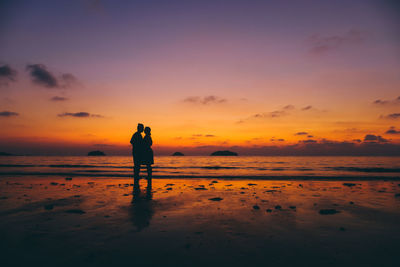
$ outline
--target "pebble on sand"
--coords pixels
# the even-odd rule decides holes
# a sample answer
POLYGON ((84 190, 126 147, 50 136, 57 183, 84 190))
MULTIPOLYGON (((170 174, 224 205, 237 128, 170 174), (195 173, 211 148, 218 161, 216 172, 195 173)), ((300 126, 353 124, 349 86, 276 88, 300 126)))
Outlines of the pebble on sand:
POLYGON ((257 205, 255 205, 254 204, 253 209, 258 210, 261 208, 257 205))
POLYGON ((266 209, 266 212, 272 212, 272 209, 266 209))
POLYGON ((197 190, 208 190, 206 188, 202 187, 198 187, 193 189, 197 190))
POLYGON ((351 187, 357 185, 354 183, 343 183, 344 187, 345 186, 351 187))
POLYGON ((51 182, 50 185, 54 185, 55 186, 59 184, 56 182, 51 182))
POLYGON ((319 212, 319 214, 324 215, 332 215, 340 212, 335 209, 321 209, 319 212))
POLYGON ((70 177, 66 177, 65 180, 70 181, 73 179, 70 177))
POLYGON ((280 210, 282 207, 280 205, 276 205, 275 208, 275 209, 280 210))
POLYGON ((217 197, 213 198, 211 198, 208 200, 215 201, 219 201, 223 200, 223 198, 217 197))

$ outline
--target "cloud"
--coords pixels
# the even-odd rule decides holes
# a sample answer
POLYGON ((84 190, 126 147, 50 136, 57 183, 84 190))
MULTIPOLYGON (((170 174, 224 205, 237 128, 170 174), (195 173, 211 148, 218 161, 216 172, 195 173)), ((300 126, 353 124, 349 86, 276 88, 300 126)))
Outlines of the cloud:
POLYGON ((32 78, 32 81, 37 84, 43 86, 50 88, 56 88, 59 86, 58 82, 56 78, 52 73, 48 71, 45 65, 41 64, 32 64, 26 66, 27 71, 29 71, 32 78))
POLYGON ((274 111, 265 113, 258 113, 251 116, 253 118, 276 118, 281 117, 287 115, 287 114, 288 113, 283 110, 278 110, 274 111))
POLYGON ((26 70, 29 71, 33 82, 34 83, 40 86, 43 86, 47 88, 67 88, 78 83, 78 82, 75 76, 69 73, 65 73, 61 75, 58 79, 52 72, 50 72, 44 64, 29 64, 26 66, 26 70))
POLYGON ((383 143, 387 143, 388 141, 388 140, 378 135, 379 136, 371 134, 367 134, 364 138, 364 142, 368 142, 383 143))
POLYGON ((80 112, 72 113, 67 112, 59 114, 58 113, 58 117, 68 117, 85 118, 91 117, 98 118, 103 118, 104 116, 97 114, 91 114, 87 112, 80 112))
POLYGON ((69 100, 69 99, 65 97, 55 96, 51 98, 50 101, 58 102, 62 101, 66 101, 69 100))
POLYGON ((394 113, 386 115, 381 115, 381 118, 386 119, 399 119, 400 117, 400 113, 394 113))
POLYGON ((211 104, 218 104, 227 102, 227 99, 216 96, 211 95, 209 96, 202 97, 196 96, 188 97, 183 100, 183 102, 189 103, 206 105, 211 104))
POLYGON ((275 142, 273 141, 284 142, 285 140, 286 139, 278 138, 280 139, 272 138, 271 137, 270 141, 275 142))
POLYGON ((0 87, 4 86, 8 86, 10 82, 14 82, 16 81, 17 71, 13 69, 8 65, 2 65, 4 66, 0 66, 0 87))
POLYGON ((19 114, 15 112, 7 111, 4 111, 0 112, 0 117, 8 117, 19 116, 19 114))
POLYGON ((389 127, 391 128, 384 133, 388 134, 400 134, 400 130, 396 130, 394 126, 391 126, 393 127, 389 127))
POLYGON ((288 106, 283 107, 283 110, 291 110, 295 109, 295 106, 291 105, 286 105, 288 106))
POLYGON ((373 103, 373 104, 380 105, 386 105, 386 104, 390 103, 390 101, 384 100, 377 99, 379 100, 375 100, 373 103))
POLYGON ((309 140, 301 140, 298 142, 302 143, 306 143, 304 144, 311 143, 317 143, 317 141, 312 139, 307 139, 309 140))
POLYGON ((299 136, 300 135, 308 135, 308 133, 306 132, 298 132, 293 135, 295 135, 299 136))
POLYGON ((309 39, 309 42, 311 46, 310 51, 313 54, 321 54, 336 50, 344 46, 357 44, 362 43, 365 39, 364 35, 361 31, 355 30, 350 30, 345 33, 341 35, 322 36, 319 34, 312 35, 309 39))
POLYGON ((293 105, 289 104, 277 110, 276 110, 269 112, 256 113, 247 118, 239 120, 235 123, 239 124, 243 123, 251 119, 256 119, 273 118, 277 118, 287 116, 292 114, 301 110, 302 111, 311 109, 315 110, 311 105, 307 106, 306 107, 299 110, 293 105))
POLYGON ((384 100, 378 99, 372 102, 374 105, 381 106, 393 105, 400 104, 400 96, 396 98, 391 100, 384 100))

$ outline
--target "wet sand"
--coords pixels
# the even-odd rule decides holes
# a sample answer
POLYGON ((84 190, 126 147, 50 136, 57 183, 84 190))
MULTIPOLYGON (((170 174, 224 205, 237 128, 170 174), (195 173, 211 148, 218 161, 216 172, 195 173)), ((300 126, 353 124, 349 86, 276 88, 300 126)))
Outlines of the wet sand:
POLYGON ((292 180, 284 181, 197 179, 153 179, 151 189, 143 178, 137 186, 131 179, 62 178, 18 177, 8 178, 2 177, 0 181, 0 247, 2 262, 9 266, 43 265, 62 266, 78 265, 95 266, 101 265, 210 266, 246 266, 258 264, 265 266, 399 266, 398 251, 400 247, 400 181, 314 181, 292 180))

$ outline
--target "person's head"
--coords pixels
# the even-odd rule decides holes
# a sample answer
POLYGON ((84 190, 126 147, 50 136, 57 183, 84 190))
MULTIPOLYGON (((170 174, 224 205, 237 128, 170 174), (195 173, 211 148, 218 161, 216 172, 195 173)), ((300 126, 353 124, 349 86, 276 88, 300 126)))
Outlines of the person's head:
POLYGON ((149 127, 145 127, 144 132, 146 135, 151 135, 151 128, 149 127))
POLYGON ((140 123, 139 122, 137 126, 137 130, 139 133, 143 132, 144 126, 144 125, 140 123))

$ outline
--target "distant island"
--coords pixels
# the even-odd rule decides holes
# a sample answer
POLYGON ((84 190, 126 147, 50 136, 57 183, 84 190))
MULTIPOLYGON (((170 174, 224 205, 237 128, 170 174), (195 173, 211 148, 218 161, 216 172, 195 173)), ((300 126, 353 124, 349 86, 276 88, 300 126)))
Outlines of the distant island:
POLYGON ((104 152, 96 150, 97 151, 90 151, 88 154, 88 156, 106 156, 106 154, 104 152))
POLYGON ((173 156, 183 156, 185 155, 181 152, 176 152, 171 155, 173 156))
POLYGON ((212 153, 211 156, 238 156, 238 153, 226 150, 222 151, 217 151, 212 153))
POLYGON ((5 152, 0 152, 0 156, 15 156, 13 154, 5 152))

